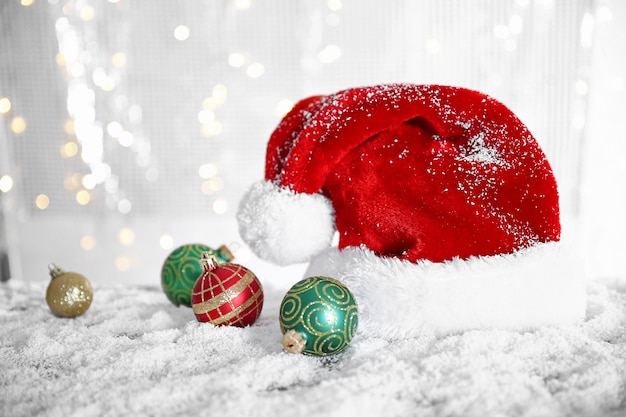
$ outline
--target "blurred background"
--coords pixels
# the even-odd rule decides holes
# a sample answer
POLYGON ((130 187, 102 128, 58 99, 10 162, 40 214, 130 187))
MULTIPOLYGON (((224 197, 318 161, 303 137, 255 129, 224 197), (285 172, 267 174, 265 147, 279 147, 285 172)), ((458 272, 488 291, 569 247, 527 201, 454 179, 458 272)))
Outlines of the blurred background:
POLYGON ((626 278, 622 257, 626 254, 626 130, 622 126, 626 113, 626 2, 619 0, 389 0, 146 0, 4 0, 0 2, 0 274, 1 280, 49 280, 47 266, 51 261, 65 269, 82 273, 95 283, 160 284, 160 267, 170 251, 185 243, 228 244, 239 262, 248 266, 265 280, 286 275, 298 280, 301 267, 277 268, 255 259, 240 240, 235 215, 239 200, 250 184, 263 178, 265 145, 274 127, 296 101, 309 95, 331 93, 349 87, 392 82, 433 83, 463 86, 490 94, 507 105, 526 123, 546 152, 559 182, 565 241, 578 249, 589 278, 626 278))

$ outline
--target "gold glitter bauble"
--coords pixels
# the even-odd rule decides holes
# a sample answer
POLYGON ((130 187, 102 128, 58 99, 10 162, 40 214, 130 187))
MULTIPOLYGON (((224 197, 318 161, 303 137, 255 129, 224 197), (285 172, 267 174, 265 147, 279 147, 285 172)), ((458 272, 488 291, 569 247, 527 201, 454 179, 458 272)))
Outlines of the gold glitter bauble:
POLYGON ((83 275, 72 272, 64 272, 54 264, 50 264, 49 268, 50 272, 51 280, 46 293, 46 301, 51 311, 56 315, 61 317, 72 318, 82 315, 90 307, 93 297, 93 292, 91 284, 83 275))

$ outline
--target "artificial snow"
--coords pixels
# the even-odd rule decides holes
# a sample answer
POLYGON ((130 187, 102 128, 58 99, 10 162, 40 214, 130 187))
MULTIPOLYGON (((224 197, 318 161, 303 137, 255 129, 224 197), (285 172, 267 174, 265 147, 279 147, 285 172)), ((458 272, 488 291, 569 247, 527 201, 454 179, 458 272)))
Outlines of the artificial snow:
POLYGON ((217 327, 196 321, 191 309, 172 305, 158 286, 94 285, 94 302, 84 315, 74 319, 63 319, 52 315, 45 302, 46 282, 16 281, 0 284, 0 416, 142 416, 208 415, 231 416, 386 416, 409 415, 432 416, 626 416, 626 282, 592 281, 587 286, 588 307, 584 321, 576 325, 541 328, 532 332, 477 330, 440 337, 421 337, 392 340, 357 334, 344 354, 325 358, 288 354, 282 350, 277 311, 285 290, 264 282, 266 300, 262 316, 251 328, 217 327))

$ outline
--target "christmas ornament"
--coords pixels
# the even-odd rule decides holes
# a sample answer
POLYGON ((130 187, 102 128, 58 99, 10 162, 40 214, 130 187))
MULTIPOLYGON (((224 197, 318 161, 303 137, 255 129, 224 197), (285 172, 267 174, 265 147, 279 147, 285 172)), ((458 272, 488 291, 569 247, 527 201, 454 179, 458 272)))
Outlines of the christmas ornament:
POLYGON ((197 262, 205 252, 209 254, 222 262, 230 262, 234 257, 227 247, 224 244, 215 250, 204 244, 186 244, 177 248, 169 254, 164 263, 161 270, 161 282, 163 290, 170 301, 177 306, 183 305, 191 308, 191 294, 195 283, 203 272, 202 266, 197 262))
POLYGON ((321 356, 336 354, 347 348, 357 329, 358 323, 358 306, 352 293, 347 287, 337 280, 327 277, 315 276, 304 279, 292 286, 282 300, 279 319, 283 337, 282 344, 289 353, 302 353, 321 356))
POLYGON ((90 307, 93 297, 93 292, 91 284, 83 275, 73 272, 65 272, 54 264, 49 264, 49 272, 51 277, 51 281, 48 286, 46 294, 46 301, 51 311, 56 315, 61 317, 72 318, 82 315, 90 307))
POLYGON ((209 252, 204 252, 200 261, 203 271, 194 286, 191 298, 192 309, 198 321, 203 322, 208 322, 214 325, 230 325, 241 327, 252 325, 261 314, 264 298, 262 285, 254 273, 241 265, 231 263, 219 264, 216 258, 209 252))

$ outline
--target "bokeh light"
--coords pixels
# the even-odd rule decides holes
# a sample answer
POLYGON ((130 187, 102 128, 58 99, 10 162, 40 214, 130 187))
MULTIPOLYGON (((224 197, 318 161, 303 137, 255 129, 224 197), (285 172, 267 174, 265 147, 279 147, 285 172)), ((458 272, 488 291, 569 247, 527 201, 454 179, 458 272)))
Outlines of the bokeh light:
POLYGON ((117 206, 118 210, 121 214, 128 214, 132 209, 132 205, 131 201, 125 198, 123 198, 118 202, 117 206))
POLYGON ((338 11, 342 8, 342 4, 341 0, 328 0, 327 2, 327 6, 329 10, 334 11, 338 11))
POLYGON ((320 51, 318 55, 320 62, 328 64, 333 62, 339 59, 342 55, 342 51, 340 47, 336 45, 328 45, 320 51))
POLYGON ((93 174, 89 173, 89 174, 84 175, 81 182, 83 187, 88 190, 92 190, 96 185, 97 184, 95 176, 93 174))
POLYGON ((240 10, 246 10, 250 8, 252 4, 252 1, 250 0, 234 0, 235 7, 240 10))
POLYGON ((430 38, 431 39, 427 39, 424 43, 424 48, 426 52, 427 53, 431 55, 436 55, 440 53, 441 51, 441 44, 439 40, 438 39, 430 38))
POLYGON ((159 240, 159 244, 162 249, 167 250, 171 249, 173 247, 174 243, 173 237, 169 234, 165 233, 160 236, 159 240))
POLYGON ((241 53, 231 53, 228 58, 228 62, 232 67, 237 68, 241 67, 245 64, 246 60, 245 55, 241 53))
POLYGON ((89 21, 93 19, 95 15, 95 9, 93 6, 89 5, 84 5, 80 10, 79 14, 82 21, 89 21))
POLYGON ((118 271, 123 272, 129 270, 132 264, 131 260, 129 257, 125 256, 119 256, 115 258, 114 262, 115 266, 118 271))
POLYGON ((80 240, 80 245, 82 249, 86 251, 90 251, 94 249, 96 245, 96 240, 94 236, 90 235, 84 235, 80 240))
POLYGON ((217 165, 214 163, 205 163, 200 166, 198 170, 198 174, 201 178, 206 179, 212 178, 213 177, 217 174, 218 170, 217 165))
POLYGON ((188 39, 190 35, 190 30, 188 26, 184 25, 178 25, 174 30, 174 38, 180 41, 183 41, 188 39))
POLYGON ((228 89, 226 85, 222 84, 216 84, 213 88, 212 92, 212 96, 216 99, 219 104, 222 104, 226 100, 228 93, 228 89))
POLYGON ((16 116, 11 120, 10 127, 13 133, 17 134, 21 134, 25 131, 27 126, 26 121, 23 117, 19 116, 16 116))
POLYGON ((214 201, 213 206, 213 211, 217 214, 219 215, 224 214, 228 211, 229 207, 229 206, 228 202, 224 199, 223 198, 219 198, 214 201))
POLYGON ((281 99, 277 104, 275 108, 274 114, 280 118, 284 116, 293 108, 294 104, 295 103, 291 100, 287 99, 281 99))
POLYGON ((91 200, 91 194, 86 190, 80 190, 75 194, 75 199, 78 204, 82 206, 89 204, 91 200))
POLYGON ((126 65, 127 59, 126 54, 122 52, 117 52, 113 54, 111 58, 111 62, 114 67, 120 68, 126 65))
POLYGON ((202 125, 202 131, 203 135, 207 137, 211 137, 220 134, 222 130, 222 124, 218 121, 214 121, 213 123, 207 124, 202 125))
POLYGON ((82 175, 79 173, 74 173, 74 174, 66 176, 64 179, 64 188, 68 191, 73 191, 80 187, 82 182, 82 175))
POLYGON ((50 204, 50 200, 47 194, 39 194, 35 199, 35 204, 38 209, 43 210, 47 209, 48 208, 50 204))
POLYGON ((61 146, 60 150, 61 156, 65 158, 69 158, 74 156, 77 155, 78 151, 78 145, 73 141, 69 141, 67 142, 61 146))
POLYGON ((0 100, 0 114, 4 114, 8 113, 11 109, 12 105, 10 99, 7 97, 1 97, 0 100))
POLYGON ((74 120, 72 119, 67 119, 64 121, 63 128, 64 132, 68 134, 69 135, 74 135, 75 133, 74 120))
POLYGON ((3 175, 0 179, 0 192, 5 192, 3 193, 9 192, 12 188, 14 184, 13 178, 9 175, 3 175))
POLYGON ((249 78, 258 78, 262 76, 265 72, 265 68, 263 64, 256 62, 251 64, 247 67, 246 73, 249 78))
POLYGON ((121 229, 120 229, 118 233, 118 241, 123 245, 127 246, 132 245, 135 239, 135 234, 134 230, 129 227, 125 227, 121 229))

